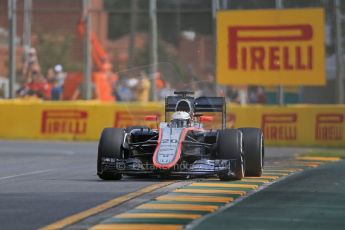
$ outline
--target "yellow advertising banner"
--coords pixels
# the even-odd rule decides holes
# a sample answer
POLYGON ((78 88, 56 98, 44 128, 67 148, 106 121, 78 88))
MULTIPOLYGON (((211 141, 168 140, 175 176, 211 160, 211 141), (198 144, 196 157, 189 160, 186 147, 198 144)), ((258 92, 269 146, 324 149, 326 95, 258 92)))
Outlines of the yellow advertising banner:
POLYGON ((254 127, 261 128, 264 134, 265 142, 269 145, 296 146, 345 146, 345 106, 309 105, 296 105, 283 107, 275 106, 256 106, 234 107, 230 110, 233 115, 234 123, 234 127, 237 128, 250 126, 254 127))
POLYGON ((324 14, 323 9, 318 9, 311 9, 264 10, 252 10, 218 11, 217 16, 217 81, 221 84, 227 84, 244 85, 248 84, 265 85, 325 85, 324 14))
MULTIPOLYGON (((12 102, 0 101, 0 138, 11 139, 88 140, 98 140, 103 128, 110 127, 124 128, 141 125, 156 129, 158 123, 144 120, 146 115, 157 115, 160 121, 164 121, 164 103, 128 103, 108 104, 81 102, 75 103, 63 102, 59 103, 21 102, 12 102)), ((345 105, 298 105, 281 107, 277 106, 246 106, 228 105, 228 110, 226 117, 228 128, 257 127, 263 130, 265 141, 268 145, 299 146, 345 146, 345 105)), ((215 116, 213 124, 205 123, 205 128, 219 128, 221 120, 215 113, 208 113, 215 116)))

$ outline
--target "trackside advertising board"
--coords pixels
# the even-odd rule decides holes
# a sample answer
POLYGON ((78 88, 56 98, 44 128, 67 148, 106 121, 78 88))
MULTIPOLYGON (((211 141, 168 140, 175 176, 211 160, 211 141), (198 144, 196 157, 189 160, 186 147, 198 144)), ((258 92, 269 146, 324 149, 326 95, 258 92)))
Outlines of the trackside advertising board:
MULTIPOLYGON (((140 125, 157 128, 156 121, 145 121, 144 116, 149 115, 157 115, 160 121, 164 120, 164 103, 125 103, 109 104, 82 102, 43 102, 17 102, 0 100, 0 139, 35 139, 58 140, 98 140, 102 129, 106 127, 113 127, 122 128, 140 125)), ((227 127, 257 127, 263 129, 265 141, 268 145, 301 146, 332 146, 336 147, 345 146, 345 105, 299 105, 279 107, 275 106, 240 106, 227 104, 228 111, 226 115, 227 127)), ((216 116, 213 124, 221 121, 216 116)), ((209 128, 209 124, 205 122, 205 128, 209 128)))
POLYGON ((325 85, 325 79, 324 20, 324 14, 323 9, 313 9, 265 10, 251 10, 219 11, 217 14, 217 81, 221 84, 230 84, 241 85, 246 84, 269 85, 325 85))

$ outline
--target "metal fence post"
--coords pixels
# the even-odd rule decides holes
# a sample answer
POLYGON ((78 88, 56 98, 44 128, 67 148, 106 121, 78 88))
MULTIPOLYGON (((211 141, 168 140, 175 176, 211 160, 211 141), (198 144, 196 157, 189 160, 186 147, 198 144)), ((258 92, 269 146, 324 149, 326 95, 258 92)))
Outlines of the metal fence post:
POLYGON ((84 83, 86 87, 85 88, 85 99, 89 100, 92 99, 92 84, 91 80, 92 70, 91 49, 92 49, 91 38, 91 16, 90 14, 91 4, 90 0, 84 0, 83 3, 84 22, 85 26, 84 41, 84 83))
POLYGON ((340 9, 340 2, 339 0, 335 0, 334 3, 335 18, 336 28, 336 58, 336 70, 337 78, 336 83, 337 103, 339 104, 343 104, 344 102, 344 82, 343 77, 344 73, 344 69, 343 64, 344 66, 344 60, 342 42, 342 34, 341 17, 342 17, 340 9))
MULTIPOLYGON (((279 105, 284 105, 284 87, 281 85, 279 85, 278 88, 278 101, 279 105)), ((277 10, 282 9, 283 9, 283 0, 276 0, 276 8, 277 10)))
POLYGON ((25 0, 24 3, 24 12, 23 23, 24 27, 23 32, 23 39, 24 53, 24 57, 25 61, 28 61, 30 46, 31 48, 31 33, 32 15, 32 0, 25 0))
POLYGON ((9 44, 8 42, 9 48, 9 98, 14 98, 15 96, 15 92, 16 72, 16 0, 8 0, 8 17, 9 37, 9 44))
POLYGON ((158 68, 157 69, 158 57, 158 48, 157 19, 157 1, 155 0, 150 0, 149 12, 150 20, 150 24, 151 46, 150 59, 151 66, 150 70, 151 74, 151 100, 156 101, 157 99, 156 79, 156 75, 158 68))

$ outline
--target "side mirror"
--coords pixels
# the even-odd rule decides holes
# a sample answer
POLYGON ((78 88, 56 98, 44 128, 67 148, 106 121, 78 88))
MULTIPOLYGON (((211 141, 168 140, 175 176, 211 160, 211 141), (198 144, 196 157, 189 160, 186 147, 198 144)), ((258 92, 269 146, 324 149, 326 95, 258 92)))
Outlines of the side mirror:
POLYGON ((146 120, 144 121, 157 121, 158 119, 157 115, 148 115, 147 116, 146 115, 144 119, 146 120))
POLYGON ((206 116, 202 115, 204 116, 200 116, 200 120, 199 118, 200 122, 210 122, 214 120, 214 117, 212 116, 206 116))

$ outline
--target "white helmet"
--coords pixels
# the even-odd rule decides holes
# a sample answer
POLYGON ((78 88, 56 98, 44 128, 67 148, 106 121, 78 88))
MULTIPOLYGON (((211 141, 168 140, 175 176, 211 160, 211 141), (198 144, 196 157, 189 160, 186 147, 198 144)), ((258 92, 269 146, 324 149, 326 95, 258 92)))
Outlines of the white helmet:
POLYGON ((189 113, 183 111, 179 111, 172 114, 172 120, 188 120, 192 118, 190 116, 189 113))
POLYGON ((191 122, 191 118, 189 114, 189 113, 183 111, 179 111, 172 114, 171 127, 176 128, 181 128, 190 126, 191 122))

